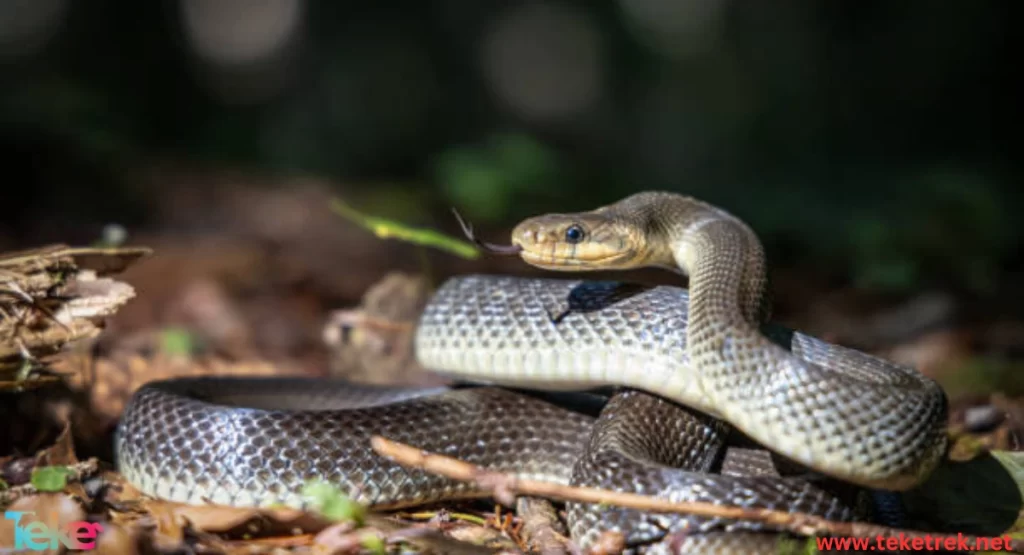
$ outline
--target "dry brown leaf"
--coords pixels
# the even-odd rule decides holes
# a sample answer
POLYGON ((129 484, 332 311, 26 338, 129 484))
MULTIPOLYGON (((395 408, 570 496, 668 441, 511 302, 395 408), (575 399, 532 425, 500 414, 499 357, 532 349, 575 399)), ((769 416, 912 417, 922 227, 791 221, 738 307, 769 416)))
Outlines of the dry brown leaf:
POLYGON ((146 382, 177 377, 216 375, 301 375, 301 368, 285 363, 277 364, 258 359, 251 359, 234 361, 213 357, 194 358, 171 355, 159 352, 146 356, 133 352, 118 352, 109 357, 91 359, 86 355, 75 357, 63 357, 52 364, 55 371, 67 373, 67 382, 72 389, 89 391, 91 410, 107 424, 119 418, 132 394, 146 382))
MULTIPOLYGON (((37 467, 50 466, 71 466, 77 464, 79 460, 75 453, 70 423, 66 422, 64 427, 52 445, 38 452, 35 463, 37 467)), ((86 499, 88 496, 84 487, 80 481, 69 481, 63 491, 80 499, 86 499)))
POLYGON ((623 553, 626 547, 625 539, 621 533, 609 531, 605 531, 598 539, 589 551, 590 555, 614 555, 623 553))
POLYGON ((121 525, 113 523, 105 523, 104 528, 97 541, 94 553, 105 555, 138 555, 138 551, 136 547, 137 541, 135 533, 121 525))
POLYGON ((326 555, 357 552, 362 545, 364 535, 369 534, 380 536, 380 531, 366 527, 356 530, 356 525, 351 522, 342 522, 330 526, 318 533, 313 540, 313 545, 317 552, 326 555))
POLYGON ((129 482, 119 472, 105 471, 100 474, 100 479, 109 486, 106 496, 108 502, 119 504, 136 504, 141 503, 144 499, 143 494, 134 486, 129 482))
POLYGON ((322 331, 323 340, 331 350, 331 374, 361 382, 397 384, 435 385, 441 382, 436 375, 425 372, 416 360, 413 350, 413 339, 416 320, 429 297, 430 289, 426 278, 393 271, 367 291, 359 308, 335 311, 330 316, 322 331))
POLYGON ((103 326, 103 319, 115 312, 136 294, 128 284, 97 276, 121 271, 133 261, 149 253, 149 249, 141 248, 113 249, 71 248, 61 244, 36 249, 0 255, 0 380, 18 385, 25 381, 25 363, 56 354, 68 343, 97 336, 103 326))
POLYGON ((70 325, 77 319, 94 319, 112 315, 125 303, 135 296, 134 288, 125 283, 108 278, 94 278, 90 272, 83 272, 78 274, 65 288, 64 294, 72 298, 63 303, 55 313, 59 322, 70 325))
POLYGON ((184 541, 186 521, 177 514, 173 504, 162 502, 148 502, 144 504, 146 513, 151 517, 154 527, 152 534, 152 543, 159 549, 171 550, 179 548, 184 541))
POLYGON ((506 536, 499 530, 489 527, 474 525, 463 525, 450 528, 445 533, 450 537, 459 541, 478 546, 482 546, 494 549, 516 549, 519 547, 511 539, 506 536))
POLYGON ((417 524, 411 525, 377 515, 368 515, 366 526, 357 529, 350 523, 336 523, 320 532, 313 540, 314 553, 334 554, 365 553, 367 541, 389 545, 403 542, 415 545, 415 552, 432 553, 443 553, 447 555, 494 555, 497 548, 519 553, 512 542, 493 529, 481 536, 469 529, 484 530, 482 526, 474 525, 470 526, 456 525, 449 529, 467 530, 466 539, 478 540, 480 544, 470 543, 451 536, 448 532, 442 533, 432 525, 417 524))
POLYGON ((221 534, 231 537, 278 535, 291 535, 317 532, 328 526, 328 522, 310 513, 284 508, 277 509, 241 508, 217 505, 189 505, 158 500, 147 500, 143 504, 146 511, 166 521, 166 530, 170 536, 177 537, 179 530, 186 526, 197 531, 221 534))
POLYGON ((67 249, 66 253, 72 257, 76 265, 80 268, 94 271, 99 276, 121 273, 139 259, 152 254, 152 249, 145 247, 119 247, 113 248, 80 247, 67 249))
POLYGON ((228 555, 235 553, 243 553, 247 555, 252 553, 256 550, 284 550, 288 548, 301 547, 307 547, 313 545, 315 536, 312 534, 300 534, 298 535, 282 537, 258 538, 238 541, 234 540, 230 540, 222 542, 223 547, 228 555))
POLYGON ((68 466, 73 465, 79 462, 74 449, 73 438, 70 423, 65 423, 65 426, 55 441, 54 444, 40 451, 36 456, 36 466, 68 466))

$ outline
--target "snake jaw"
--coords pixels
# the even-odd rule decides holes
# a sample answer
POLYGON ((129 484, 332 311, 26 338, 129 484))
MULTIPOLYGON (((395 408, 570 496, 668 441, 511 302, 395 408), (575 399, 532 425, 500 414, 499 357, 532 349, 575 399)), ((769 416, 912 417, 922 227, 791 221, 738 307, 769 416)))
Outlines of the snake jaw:
POLYGON ((523 249, 518 255, 527 263, 535 267, 546 270, 579 272, 584 271, 605 271, 618 268, 618 263, 624 256, 620 254, 614 254, 602 258, 585 260, 571 257, 556 257, 523 249))

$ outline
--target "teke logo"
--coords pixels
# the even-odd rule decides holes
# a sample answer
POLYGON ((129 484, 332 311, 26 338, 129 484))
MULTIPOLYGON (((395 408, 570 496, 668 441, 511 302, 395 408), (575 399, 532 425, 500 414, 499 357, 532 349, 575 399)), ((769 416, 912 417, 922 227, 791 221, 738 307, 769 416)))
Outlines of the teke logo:
POLYGON ((23 515, 33 515, 34 511, 6 511, 3 518, 14 521, 14 549, 28 549, 33 551, 54 550, 62 546, 70 550, 86 550, 93 549, 96 544, 96 539, 103 528, 101 524, 84 521, 74 521, 67 524, 63 530, 52 530, 44 523, 40 521, 33 521, 22 527, 19 523, 23 515))

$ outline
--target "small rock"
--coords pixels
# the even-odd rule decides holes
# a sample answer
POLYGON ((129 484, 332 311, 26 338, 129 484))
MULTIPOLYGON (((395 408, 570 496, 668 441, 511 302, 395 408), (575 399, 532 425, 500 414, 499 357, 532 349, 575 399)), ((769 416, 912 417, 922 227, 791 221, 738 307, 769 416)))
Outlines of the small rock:
POLYGON ((1000 424, 1004 419, 1004 414, 997 407, 990 405, 981 405, 966 409, 964 413, 964 425, 968 432, 979 433, 990 431, 1000 424))

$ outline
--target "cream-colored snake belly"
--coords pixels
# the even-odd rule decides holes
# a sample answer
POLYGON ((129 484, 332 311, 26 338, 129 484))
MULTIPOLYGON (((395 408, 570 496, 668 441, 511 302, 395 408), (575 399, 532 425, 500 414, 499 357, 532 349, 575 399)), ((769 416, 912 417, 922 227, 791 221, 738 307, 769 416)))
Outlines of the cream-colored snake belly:
MULTIPOLYGON (((945 454, 946 397, 936 383, 913 370, 762 322, 766 315, 764 257, 759 240, 748 227, 730 214, 690 198, 668 193, 642 193, 591 212, 540 216, 521 223, 513 233, 513 251, 530 264, 554 270, 624 269, 645 266, 675 267, 690 276, 690 290, 611 283, 468 276, 451 279, 433 295, 416 332, 417 357, 426 368, 477 382, 552 390, 575 390, 607 385, 630 387, 612 397, 596 421, 579 406, 565 407, 560 401, 492 387, 421 391, 292 379, 186 379, 148 384, 137 393, 123 416, 116 446, 121 472, 145 493, 183 502, 211 501, 236 505, 304 504, 298 492, 309 479, 327 479, 374 506, 396 507, 449 498, 479 496, 483 492, 383 460, 369 448, 369 435, 379 434, 429 450, 533 477, 690 500, 801 511, 843 520, 857 517, 856 504, 826 480, 763 474, 711 473, 720 464, 730 426, 797 465, 854 485, 902 491, 923 482, 945 454)), ((747 552, 766 541, 759 523, 641 514, 616 508, 569 504, 568 517, 573 537, 582 545, 592 544, 603 530, 623 531, 632 545, 655 540, 686 526, 685 547, 696 552, 747 552)))

